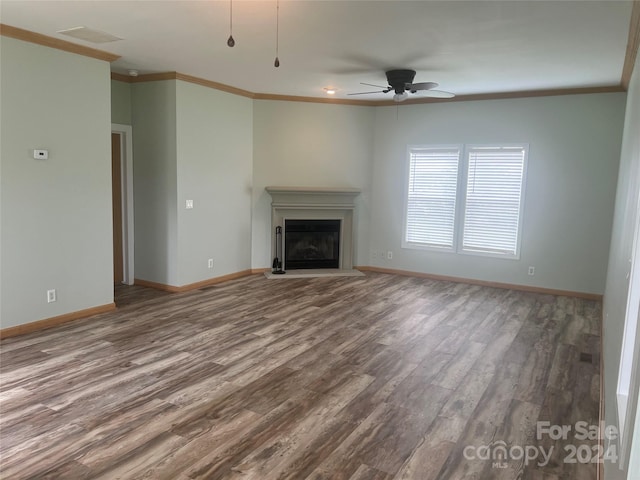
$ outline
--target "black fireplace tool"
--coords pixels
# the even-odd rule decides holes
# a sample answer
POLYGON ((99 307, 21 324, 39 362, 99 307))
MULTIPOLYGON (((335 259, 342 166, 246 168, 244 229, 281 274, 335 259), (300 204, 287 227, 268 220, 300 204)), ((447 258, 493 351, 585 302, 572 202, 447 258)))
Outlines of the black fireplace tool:
POLYGON ((275 239, 276 255, 273 261, 272 270, 272 274, 283 274, 287 273, 282 269, 282 227, 278 225, 275 229, 275 239))

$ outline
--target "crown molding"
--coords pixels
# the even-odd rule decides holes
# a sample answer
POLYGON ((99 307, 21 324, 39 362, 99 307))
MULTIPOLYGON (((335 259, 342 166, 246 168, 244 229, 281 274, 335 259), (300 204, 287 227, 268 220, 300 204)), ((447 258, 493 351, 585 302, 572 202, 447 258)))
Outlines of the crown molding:
POLYGON ((178 73, 176 72, 159 72, 161 73, 156 73, 139 75, 134 77, 130 76, 128 78, 130 83, 140 83, 157 81, 170 80, 176 80, 178 73))
POLYGON ((251 98, 255 98, 255 94, 252 92, 224 84, 208 80, 193 76, 180 73, 176 73, 176 79, 195 84, 207 87, 241 96, 251 98))
POLYGON ((111 72, 110 76, 112 80, 115 80, 128 83, 131 83, 130 79, 132 78, 130 76, 114 72, 111 72))
POLYGON ((250 98, 254 98, 256 95, 252 92, 217 82, 177 72, 164 72, 139 75, 135 77, 119 73, 111 72, 111 79, 114 80, 129 83, 140 83, 156 81, 171 80, 179 80, 199 85, 233 94, 250 98))
POLYGON ((537 97, 585 94, 610 93, 617 93, 626 91, 622 85, 571 88, 488 93, 484 94, 459 95, 452 98, 431 98, 427 97, 410 99, 400 103, 396 103, 391 100, 360 100, 284 95, 252 92, 216 82, 176 72, 169 72, 140 75, 133 77, 113 72, 110 77, 114 80, 130 83, 137 83, 166 80, 180 80, 258 100, 267 100, 312 103, 364 106, 389 106, 434 103, 447 103, 454 102, 537 97))
POLYGON ((63 40, 33 32, 16 27, 4 24, 0 24, 0 35, 32 43, 64 51, 101 60, 109 62, 112 62, 120 58, 120 56, 104 51, 87 47, 63 40))
POLYGON ((381 102, 377 101, 357 100, 334 98, 312 97, 302 96, 280 95, 276 94, 256 93, 253 99, 264 100, 291 101, 292 102, 317 103, 328 104, 353 105, 360 106, 376 106, 381 102))

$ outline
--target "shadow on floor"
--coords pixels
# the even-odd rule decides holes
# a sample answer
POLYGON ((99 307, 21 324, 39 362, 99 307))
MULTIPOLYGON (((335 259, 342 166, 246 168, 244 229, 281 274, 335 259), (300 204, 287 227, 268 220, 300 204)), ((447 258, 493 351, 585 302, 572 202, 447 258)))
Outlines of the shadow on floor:
POLYGON ((169 295, 171 293, 152 288, 135 285, 128 285, 122 284, 114 286, 114 298, 117 308, 121 308, 126 306, 133 305, 145 302, 149 300, 169 295))

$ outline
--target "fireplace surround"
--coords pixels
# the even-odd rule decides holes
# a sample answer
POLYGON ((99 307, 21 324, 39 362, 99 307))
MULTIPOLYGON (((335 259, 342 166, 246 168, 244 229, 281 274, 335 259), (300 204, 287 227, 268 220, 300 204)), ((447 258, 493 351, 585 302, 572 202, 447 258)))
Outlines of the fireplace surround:
MULTIPOLYGON (((337 266, 335 262, 330 266, 303 267, 307 268, 337 268, 343 270, 353 270, 353 262, 355 231, 354 213, 355 209, 355 199, 360 193, 360 189, 338 187, 334 188, 312 187, 280 187, 270 186, 265 188, 272 198, 271 247, 272 259, 276 256, 275 233, 276 226, 282 227, 286 238, 286 222, 297 221, 303 220, 312 221, 318 220, 339 222, 339 231, 338 235, 339 243, 337 266)), ((295 264, 292 266, 285 263, 284 269, 288 270, 301 268, 295 264)), ((286 242, 283 242, 283 257, 287 259, 286 242)))

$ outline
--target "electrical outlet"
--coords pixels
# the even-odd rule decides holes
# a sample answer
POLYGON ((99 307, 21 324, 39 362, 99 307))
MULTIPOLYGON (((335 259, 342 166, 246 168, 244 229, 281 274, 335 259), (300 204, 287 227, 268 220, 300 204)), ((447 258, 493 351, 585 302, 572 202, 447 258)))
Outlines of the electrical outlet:
POLYGON ((210 269, 214 267, 214 260, 212 259, 208 259, 208 268, 210 269))
POLYGON ((386 256, 388 260, 391 260, 393 258, 393 254, 392 251, 387 251, 387 252, 386 256))
POLYGON ((49 303, 56 302, 56 290, 54 289, 50 289, 52 290, 47 290, 47 302, 49 303))
POLYGON ((535 267, 533 266, 529 266, 528 269, 528 274, 529 276, 533 276, 535 273, 535 267))
POLYGON ((194 208, 193 204, 193 200, 188 199, 187 201, 186 199, 186 209, 192 209, 194 208))

